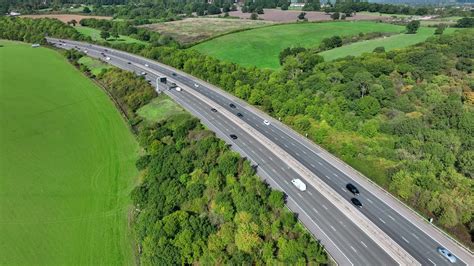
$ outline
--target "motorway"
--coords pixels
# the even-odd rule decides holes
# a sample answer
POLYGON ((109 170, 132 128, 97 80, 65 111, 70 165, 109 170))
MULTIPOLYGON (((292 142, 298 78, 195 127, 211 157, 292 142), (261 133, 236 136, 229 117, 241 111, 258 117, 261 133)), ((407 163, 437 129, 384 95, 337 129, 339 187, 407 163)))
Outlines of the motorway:
MULTIPOLYGON (((407 210, 397 202, 386 195, 381 196, 376 186, 354 175, 351 171, 341 166, 317 146, 313 145, 291 130, 239 100, 206 83, 181 72, 143 58, 109 49, 106 54, 111 57, 110 63, 124 69, 136 72, 146 71, 150 79, 155 81, 157 72, 170 78, 180 84, 185 85, 186 89, 180 92, 174 90, 166 91, 170 96, 198 117, 220 137, 233 144, 233 148, 238 151, 258 165, 258 173, 274 186, 288 194, 288 206, 299 215, 305 225, 322 243, 340 265, 385 265, 396 264, 390 256, 345 215, 340 212, 330 201, 309 184, 307 192, 300 192, 289 181, 299 175, 288 165, 235 123, 221 114, 220 110, 235 114, 239 111, 243 116, 238 118, 242 123, 246 123, 277 145, 312 172, 335 191, 344 199, 350 202, 352 195, 345 187, 348 182, 356 185, 360 192, 359 198, 364 206, 359 211, 392 239, 414 258, 423 265, 444 265, 448 262, 437 253, 436 248, 440 246, 447 246, 459 259, 457 265, 472 264, 472 254, 458 245, 423 221, 414 221, 413 215, 406 215, 407 210), (213 102, 211 107, 186 90, 194 90, 213 102), (238 135, 238 140, 231 140, 229 134, 238 135), (272 122, 269 126, 263 124, 264 118, 272 122), (217 113, 211 112, 210 108, 219 108, 217 113), (234 103, 237 108, 230 108, 229 103, 234 103), (148 63, 149 67, 143 65, 148 63)), ((87 50, 90 56, 100 58, 104 48, 74 43, 87 50)), ((415 215, 415 219, 421 219, 415 215)))

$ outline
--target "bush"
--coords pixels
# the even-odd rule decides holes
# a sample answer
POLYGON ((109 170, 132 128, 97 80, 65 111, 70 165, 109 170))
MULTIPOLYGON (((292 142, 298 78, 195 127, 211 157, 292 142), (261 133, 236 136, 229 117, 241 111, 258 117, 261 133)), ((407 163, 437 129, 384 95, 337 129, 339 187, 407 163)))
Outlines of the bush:
POLYGON ((384 53, 385 52, 385 48, 382 46, 378 47, 377 47, 372 51, 375 53, 384 53))
POLYGON ((462 28, 469 28, 474 27, 474 17, 464 17, 459 20, 455 26, 455 27, 462 28))

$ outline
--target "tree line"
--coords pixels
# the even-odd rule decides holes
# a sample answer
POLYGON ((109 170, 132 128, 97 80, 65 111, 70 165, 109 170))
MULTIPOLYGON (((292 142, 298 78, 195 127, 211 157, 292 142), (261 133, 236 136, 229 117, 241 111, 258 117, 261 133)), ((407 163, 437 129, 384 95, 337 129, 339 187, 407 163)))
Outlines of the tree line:
POLYGON ((86 39, 72 27, 63 23, 56 19, 51 19, 47 18, 43 19, 18 18, 14 17, 0 17, 0 39, 5 39, 22 41, 32 43, 39 43, 44 44, 46 43, 45 36, 70 39, 81 40, 86 39))

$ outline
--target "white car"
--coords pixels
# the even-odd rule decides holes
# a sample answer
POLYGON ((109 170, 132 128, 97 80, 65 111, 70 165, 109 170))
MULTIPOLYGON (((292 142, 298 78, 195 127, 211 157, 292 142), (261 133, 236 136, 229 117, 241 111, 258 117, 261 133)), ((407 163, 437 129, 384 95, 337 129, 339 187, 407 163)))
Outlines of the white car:
POLYGON ((145 72, 141 72, 140 75, 144 76, 148 73, 145 72))
POLYGON ((108 62, 111 58, 110 57, 106 57, 106 59, 108 62))
POLYGON ((194 85, 196 88, 199 87, 199 86, 200 85, 195 83, 194 85))
POLYGON ((174 88, 176 89, 176 91, 180 92, 182 89, 179 87, 174 88))
POLYGON ((299 179, 292 179, 291 181, 293 185, 295 185, 300 191, 304 191, 306 190, 306 186, 304 182, 299 179))
POLYGON ((270 122, 268 120, 264 120, 263 123, 268 126, 269 124, 270 126, 270 122))
POLYGON ((145 67, 149 67, 149 65, 148 64, 144 64, 145 67))
POLYGON ((456 263, 457 260, 455 256, 448 250, 447 249, 442 247, 438 247, 438 249, 437 249, 440 254, 450 262, 452 263, 456 263))

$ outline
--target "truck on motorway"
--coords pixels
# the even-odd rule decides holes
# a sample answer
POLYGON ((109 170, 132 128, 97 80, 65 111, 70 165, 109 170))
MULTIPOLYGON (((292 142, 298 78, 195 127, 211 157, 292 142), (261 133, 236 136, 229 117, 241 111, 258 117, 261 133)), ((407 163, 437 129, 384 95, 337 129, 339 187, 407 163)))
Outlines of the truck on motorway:
POLYGON ((306 184, 302 181, 299 179, 292 179, 291 181, 293 185, 294 185, 301 191, 305 191, 306 189, 306 184))

